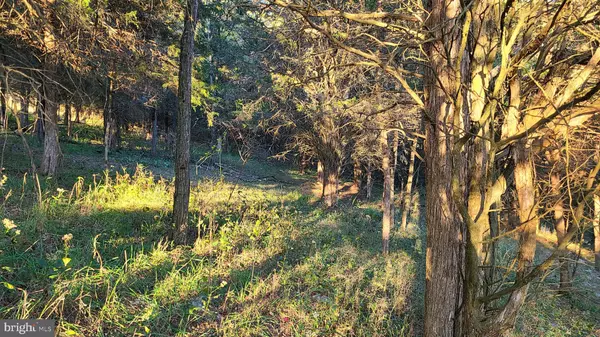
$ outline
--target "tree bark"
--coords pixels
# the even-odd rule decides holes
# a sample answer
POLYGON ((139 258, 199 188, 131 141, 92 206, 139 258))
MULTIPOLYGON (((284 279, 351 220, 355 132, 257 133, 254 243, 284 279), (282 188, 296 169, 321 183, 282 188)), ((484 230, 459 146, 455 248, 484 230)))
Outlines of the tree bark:
POLYGON ((360 193, 362 186, 362 174, 363 174, 360 163, 358 160, 354 160, 353 169, 353 189, 356 190, 358 196, 360 193))
MULTIPOLYGON (((426 276, 424 337, 463 336, 463 328, 465 257, 465 245, 466 227, 454 197, 464 196, 464 157, 453 153, 454 138, 465 128, 461 109, 449 97, 458 97, 457 92, 460 86, 460 80, 453 66, 457 63, 460 38, 459 30, 455 29, 461 9, 461 2, 457 0, 431 0, 430 5, 430 13, 427 24, 435 40, 426 46, 430 66, 425 87, 426 94, 425 115, 428 120, 426 127, 425 158, 426 166, 426 276)), ((466 199, 461 202, 466 205, 466 199)))
POLYGON ((594 240, 595 262, 595 269, 600 272, 600 196, 596 195, 594 197, 594 218, 593 222, 594 232, 594 240))
POLYGON ((325 158, 321 161, 323 162, 324 183, 323 188, 324 198, 325 204, 327 208, 336 207, 338 200, 339 174, 339 161, 335 158, 325 158))
POLYGON ((367 167, 366 178, 366 199, 369 200, 371 199, 372 193, 373 182, 372 175, 372 171, 369 164, 369 167, 367 167))
POLYGON ((412 197, 412 193, 414 170, 416 153, 417 149, 417 138, 413 142, 411 149, 409 164, 407 182, 405 186, 403 207, 403 211, 401 223, 401 228, 406 231, 407 225, 408 216, 410 213, 412 197))
POLYGON ((18 132, 23 133, 27 127, 29 122, 28 118, 29 106, 29 92, 25 92, 24 97, 23 96, 21 106, 21 110, 19 114, 19 120, 20 122, 18 126, 19 126, 20 131, 18 132))
POLYGON ((77 102, 75 105, 75 123, 81 123, 80 119, 81 115, 82 106, 81 102, 77 102))
POLYGON ((72 128, 71 121, 71 105, 68 101, 65 105, 64 124, 66 126, 67 132, 67 136, 70 137, 71 137, 71 126, 72 128))
POLYGON ((180 64, 179 75, 178 98, 179 102, 177 120, 176 154, 175 161, 175 191, 173 211, 173 215, 175 226, 174 239, 176 243, 182 244, 186 244, 188 239, 188 218, 190 187, 190 173, 189 169, 190 153, 191 117, 192 69, 192 65, 194 57, 194 43, 195 29, 197 18, 198 4, 197 0, 187 0, 184 21, 184 28, 181 40, 180 64))
POLYGON ((41 87, 42 92, 38 93, 38 98, 36 104, 36 123, 35 127, 38 140, 41 145, 44 141, 44 113, 46 104, 45 99, 43 95, 43 86, 41 87))
POLYGON ((390 162, 391 156, 389 141, 389 132, 384 130, 380 134, 380 143, 382 154, 382 170, 384 178, 383 189, 382 207, 383 211, 382 224, 382 234, 383 254, 387 255, 389 251, 390 232, 393 225, 394 219, 392 203, 393 197, 393 176, 392 178, 393 170, 390 162))
POLYGON ((158 133, 158 115, 157 110, 155 107, 153 110, 152 136, 152 156, 156 156, 157 154, 158 133))
MULTIPOLYGON (((551 179, 552 191, 554 198, 553 215, 554 219, 554 223, 557 239, 557 244, 561 245, 566 235, 568 228, 567 219, 565 218, 563 201, 561 193, 561 181, 560 176, 556 173, 552 173, 550 179, 551 179)), ((558 260, 559 266, 559 288, 561 292, 567 291, 571 286, 571 282, 570 265, 568 256, 561 255, 558 260)))
POLYGON ((44 144, 43 156, 41 166, 41 171, 43 175, 53 176, 56 174, 61 154, 59 142, 58 125, 58 104, 56 101, 55 89, 52 84, 45 83, 43 87, 44 95, 44 144))

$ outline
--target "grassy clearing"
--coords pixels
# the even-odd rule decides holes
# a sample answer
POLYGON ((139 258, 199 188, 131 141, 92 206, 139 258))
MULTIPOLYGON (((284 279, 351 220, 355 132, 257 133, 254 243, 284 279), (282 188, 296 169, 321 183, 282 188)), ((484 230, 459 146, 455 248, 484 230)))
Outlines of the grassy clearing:
MULTIPOLYGON (((390 257, 385 258, 380 255, 381 213, 374 201, 343 206, 334 211, 323 211, 312 196, 302 195, 299 185, 306 179, 280 166, 252 161, 244 165, 232 155, 223 155, 220 169, 203 164, 194 184, 191 201, 192 221, 199 238, 192 247, 175 247, 166 239, 172 202, 172 184, 168 159, 148 157, 145 150, 128 150, 112 156, 113 170, 102 173, 96 145, 76 142, 63 147, 66 165, 60 180, 42 180, 43 203, 37 204, 31 177, 24 177, 28 163, 15 139, 8 137, 5 155, 7 178, 1 185, 3 227, 0 237, 0 318, 21 318, 40 317, 58 319, 60 336, 420 336, 423 322, 424 266, 424 228, 421 206, 415 205, 409 232, 393 232, 390 257)), ((515 336, 591 336, 600 330, 598 275, 583 264, 578 274, 576 291, 569 297, 557 295, 554 272, 532 287, 531 297, 519 320, 515 336)), ((501 246, 500 258, 509 259, 514 252, 509 240, 501 246)), ((197 148, 197 158, 210 149, 197 148)), ((540 246, 540 256, 548 253, 540 246)))

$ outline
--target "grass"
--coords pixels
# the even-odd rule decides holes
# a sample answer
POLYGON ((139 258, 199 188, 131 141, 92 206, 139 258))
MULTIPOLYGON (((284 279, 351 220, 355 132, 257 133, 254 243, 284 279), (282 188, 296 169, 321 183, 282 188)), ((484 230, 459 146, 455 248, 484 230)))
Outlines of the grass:
MULTIPOLYGON (((194 177, 191 200, 191 221, 197 240, 193 246, 175 246, 164 237, 169 229, 173 187, 168 157, 152 158, 144 147, 124 150, 111 156, 112 169, 106 172, 92 136, 63 146, 65 157, 60 179, 42 179, 43 202, 38 204, 32 179, 25 174, 28 160, 21 157, 18 139, 8 136, 4 154, 7 179, 2 182, 1 210, 4 227, 0 235, 0 318, 55 318, 59 323, 60 336, 420 336, 423 328, 424 262, 424 225, 420 205, 414 207, 409 232, 393 231, 390 256, 380 256, 381 213, 376 202, 345 204, 335 211, 324 211, 312 196, 302 194, 299 185, 307 179, 282 166, 253 160, 243 165, 234 155, 223 154, 220 168, 204 163, 194 177)), ((519 319, 514 336, 590 336, 600 328, 599 305, 585 291, 598 276, 583 266, 578 277, 579 291, 568 297, 557 295, 552 275, 533 287, 531 296, 519 319)), ((507 241, 499 255, 509 258, 513 250, 507 241)), ((212 150, 198 146, 194 151, 195 159, 212 150)))

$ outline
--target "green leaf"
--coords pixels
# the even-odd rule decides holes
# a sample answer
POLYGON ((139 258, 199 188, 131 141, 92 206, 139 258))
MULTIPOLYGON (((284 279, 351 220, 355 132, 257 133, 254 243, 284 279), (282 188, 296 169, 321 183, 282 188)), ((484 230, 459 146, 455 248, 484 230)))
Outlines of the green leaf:
POLYGON ((62 261, 65 267, 68 266, 69 262, 70 264, 71 258, 67 257, 63 257, 65 258, 62 258, 62 261))

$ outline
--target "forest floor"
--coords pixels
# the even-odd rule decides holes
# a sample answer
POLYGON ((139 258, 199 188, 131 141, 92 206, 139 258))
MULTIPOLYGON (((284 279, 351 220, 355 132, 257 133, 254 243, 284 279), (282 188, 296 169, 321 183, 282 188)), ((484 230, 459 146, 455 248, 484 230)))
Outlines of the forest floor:
MULTIPOLYGON (((201 162, 194 170, 191 204, 192 220, 199 238, 192 247, 175 247, 164 239, 172 203, 172 167, 164 149, 157 158, 150 155, 148 142, 139 137, 124 139, 124 148, 110 156, 109 171, 105 171, 100 128, 76 124, 72 140, 62 137, 63 165, 58 178, 40 179, 41 203, 37 197, 35 181, 27 174, 30 164, 22 143, 15 135, 2 135, 2 164, 7 178, 0 187, 3 230, 0 234, 0 319, 41 317, 57 319, 62 336, 420 336, 423 326, 423 298, 425 279, 425 252, 422 192, 415 194, 408 231, 393 230, 389 257, 381 256, 381 213, 377 200, 361 201, 348 192, 337 209, 325 212, 315 194, 312 175, 301 175, 284 165, 265 160, 241 162, 235 155, 223 154, 220 160, 201 161, 211 149, 196 145, 193 160, 201 162)), ((531 287, 530 298, 522 311, 512 336, 600 336, 600 276, 582 254, 573 291, 568 295, 558 294, 555 270, 531 287)), ((509 260, 514 256, 514 245, 507 239, 499 248, 498 258, 509 260)), ((538 246, 540 259, 547 255, 552 243, 548 241, 538 246)), ((42 150, 34 138, 28 138, 37 159, 42 150)))

